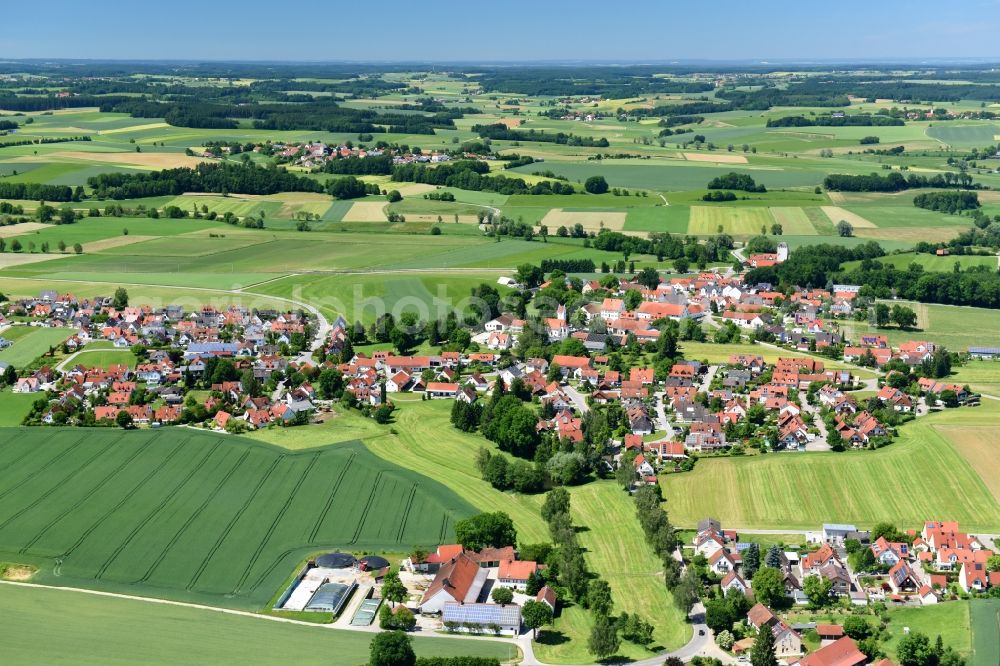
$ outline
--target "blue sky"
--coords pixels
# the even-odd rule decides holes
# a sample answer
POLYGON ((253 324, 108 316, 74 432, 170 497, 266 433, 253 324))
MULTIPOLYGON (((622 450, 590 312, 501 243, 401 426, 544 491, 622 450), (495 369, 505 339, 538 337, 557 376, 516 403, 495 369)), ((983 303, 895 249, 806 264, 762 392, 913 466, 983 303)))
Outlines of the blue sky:
POLYGON ((0 58, 183 59, 240 60, 432 60, 436 61, 585 60, 608 62, 636 60, 707 59, 841 59, 1000 58, 1000 0, 928 1, 835 0, 711 1, 627 0, 620 2, 521 0, 381 0, 373 2, 330 0, 167 0, 45 0, 3 3, 0 58))

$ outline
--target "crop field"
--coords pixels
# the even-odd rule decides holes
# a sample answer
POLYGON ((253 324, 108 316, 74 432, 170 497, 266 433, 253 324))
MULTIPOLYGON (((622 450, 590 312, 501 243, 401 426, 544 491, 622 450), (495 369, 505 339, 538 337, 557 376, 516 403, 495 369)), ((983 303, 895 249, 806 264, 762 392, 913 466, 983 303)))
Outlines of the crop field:
POLYGON ((993 361, 984 361, 970 360, 963 365, 954 367, 949 381, 964 385, 968 384, 972 390, 996 396, 1000 395, 1000 363, 993 361))
POLYGON ((970 602, 970 616, 972 635, 971 660, 972 666, 989 666, 1000 662, 1000 600, 995 599, 977 599, 970 602))
POLYGON ((929 515, 945 515, 969 528, 993 532, 1000 530, 1000 503, 991 493, 985 479, 994 469, 970 465, 957 446, 937 425, 994 426, 1000 408, 990 400, 976 411, 948 411, 903 426, 897 440, 885 449, 844 453, 784 454, 702 460, 692 473, 671 475, 661 480, 672 520, 678 525, 691 526, 708 514, 739 528, 813 528, 824 522, 849 522, 867 527, 882 520, 908 526, 917 525, 929 515), (920 491, 908 491, 914 478, 922 478, 920 491), (871 492, 875 488, 893 489, 889 492, 871 492))
POLYGON ((995 426, 955 425, 938 425, 934 427, 941 436, 953 445, 971 467, 977 471, 996 501, 1000 503, 1000 432, 995 426))
POLYGON ((774 220, 767 208, 696 206, 692 206, 688 233, 695 235, 711 235, 718 234, 720 226, 723 232, 733 235, 746 236, 757 235, 761 233, 762 228, 769 230, 774 220))
POLYGON ((471 505, 435 482, 374 457, 359 443, 292 453, 245 439, 178 429, 130 432, 91 429, 7 430, 0 437, 8 463, 0 475, 0 559, 38 565, 37 582, 93 588, 256 609, 270 598, 299 561, 316 550, 341 548, 355 551, 391 551, 418 545, 432 546, 452 538, 453 521, 473 512, 471 505))
MULTIPOLYGON (((991 255, 984 256, 970 255, 959 255, 937 256, 933 254, 901 253, 882 257, 877 260, 885 265, 891 265, 901 270, 906 270, 910 265, 915 263, 921 266, 925 271, 940 272, 952 272, 956 263, 964 270, 974 267, 981 266, 996 269, 998 265, 998 257, 991 255)), ((845 265, 845 269, 853 269, 860 265, 860 262, 849 262, 845 265)))
POLYGON ((642 208, 629 210, 625 222, 624 229, 628 231, 659 232, 677 233, 682 234, 687 233, 689 224, 690 208, 686 206, 664 206, 653 208, 642 208))
MULTIPOLYGON (((130 666, 137 663, 170 665, 180 663, 262 663, 331 664, 331 655, 336 655, 336 663, 359 664, 367 661, 370 641, 375 634, 296 624, 193 608, 96 595, 67 590, 33 588, 0 584, 0 607, 8 632, 0 645, 0 661, 7 663, 66 663, 70 654, 72 663, 99 666, 130 666)), ((416 654, 423 657, 476 656, 509 659, 512 645, 486 639, 457 641, 444 638, 415 636, 412 643, 416 654)))
POLYGON ((783 234, 798 235, 816 235, 817 231, 812 224, 809 216, 804 209, 796 207, 771 207, 769 210, 774 222, 781 225, 783 234))
POLYGON ((625 224, 627 212, 623 211, 608 210, 604 211, 588 211, 556 208, 551 210, 540 222, 548 226, 550 232, 564 226, 569 230, 579 223, 587 231, 598 233, 602 229, 607 229, 615 231, 621 231, 625 224))
POLYGON ((0 351, 0 361, 18 368, 28 365, 52 347, 59 345, 74 333, 75 329, 63 328, 18 327, 9 329, 0 335, 14 343, 9 347, 0 351))
POLYGON ((33 403, 37 396, 29 393, 14 393, 10 388, 0 391, 0 427, 7 427, 20 425, 23 419, 28 413, 33 403))

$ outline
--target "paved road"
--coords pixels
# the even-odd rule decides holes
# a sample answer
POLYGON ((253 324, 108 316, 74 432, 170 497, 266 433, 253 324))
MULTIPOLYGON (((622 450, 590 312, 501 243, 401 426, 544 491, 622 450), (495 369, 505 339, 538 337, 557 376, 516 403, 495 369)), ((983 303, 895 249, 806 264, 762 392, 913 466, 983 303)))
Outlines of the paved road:
POLYGON ((589 407, 584 396, 571 385, 568 383, 561 387, 574 404, 579 414, 584 414, 589 411, 589 407))
POLYGON ((665 438, 668 440, 673 440, 675 436, 675 430, 668 418, 666 412, 666 396, 664 392, 660 391, 653 394, 656 400, 656 411, 659 422, 659 430, 665 431, 665 438))

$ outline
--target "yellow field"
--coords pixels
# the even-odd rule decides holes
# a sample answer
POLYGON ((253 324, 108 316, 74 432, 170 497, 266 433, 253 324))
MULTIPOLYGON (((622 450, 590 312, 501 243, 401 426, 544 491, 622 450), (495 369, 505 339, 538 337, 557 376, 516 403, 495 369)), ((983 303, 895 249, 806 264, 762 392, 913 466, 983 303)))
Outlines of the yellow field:
POLYGON ((965 426, 939 425, 934 428, 950 442, 980 476, 995 499, 1000 503, 1000 431, 990 426, 965 426))
POLYGON ((855 229, 875 228, 878 226, 859 215, 838 206, 822 206, 821 208, 835 225, 842 220, 849 222, 855 229))
POLYGON ((794 235, 817 235, 817 232, 803 209, 799 207, 771 207, 769 211, 775 222, 781 225, 783 234, 794 235))
POLYGON ((152 123, 105 130, 101 130, 96 133, 99 135, 108 135, 153 129, 157 129, 169 127, 168 123, 162 122, 152 123))
MULTIPOLYGON (((761 233, 762 227, 767 234, 774 220, 768 209, 763 207, 728 207, 692 206, 689 224, 688 233, 695 235, 715 235, 721 225, 723 232, 733 235, 756 235, 761 233)), ((784 233, 791 233, 787 229, 784 233)))
MULTIPOLYGON (((921 241, 931 242, 946 241, 958 235, 964 228, 956 226, 948 227, 917 227, 859 228, 855 224, 855 235, 861 238, 868 238, 878 240, 921 241)), ((837 221, 844 218, 830 218, 837 221)))
POLYGON ((549 211, 540 223, 547 225, 551 233, 563 226, 570 228, 577 224, 581 224, 585 230, 598 232, 603 228, 618 231, 622 230, 626 219, 627 213, 623 211, 567 211, 560 208, 556 208, 549 211))
POLYGON ((57 151, 46 155, 42 158, 32 157, 30 161, 46 161, 57 162, 65 160, 82 160, 80 161, 128 165, 158 169, 186 167, 195 167, 207 159, 184 155, 180 153, 156 153, 57 151))
POLYGON ((687 160, 701 162, 709 162, 731 164, 746 164, 748 161, 746 157, 742 155, 737 155, 726 153, 695 153, 685 152, 684 155, 687 160))
POLYGON ((155 236, 130 235, 127 236, 123 235, 90 242, 83 244, 84 251, 88 253, 129 245, 155 239, 155 236))
POLYGON ((354 203, 341 220, 345 222, 385 222, 387 219, 384 209, 387 204, 383 201, 360 201, 354 203))
POLYGON ((36 253, 28 254, 0 253, 0 269, 45 261, 60 258, 65 258, 67 255, 57 254, 46 254, 36 253))

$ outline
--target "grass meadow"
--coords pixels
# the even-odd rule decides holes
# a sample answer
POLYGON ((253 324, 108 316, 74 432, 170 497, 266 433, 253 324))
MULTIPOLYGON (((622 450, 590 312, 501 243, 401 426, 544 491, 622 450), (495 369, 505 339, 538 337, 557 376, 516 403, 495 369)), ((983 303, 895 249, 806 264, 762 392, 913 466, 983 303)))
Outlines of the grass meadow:
POLYGON ((825 522, 850 522, 866 527, 883 520, 902 526, 916 526, 928 516, 946 516, 968 528, 994 532, 1000 529, 1000 501, 990 490, 990 479, 1000 475, 996 456, 973 466, 949 438, 946 427, 994 426, 1000 409, 995 402, 986 401, 982 407, 943 412, 903 426, 899 438, 888 447, 874 451, 802 454, 792 453, 701 460, 692 473, 671 475, 661 478, 668 511, 676 525, 691 526, 709 514, 736 528, 779 529, 783 528, 812 529, 825 522))

